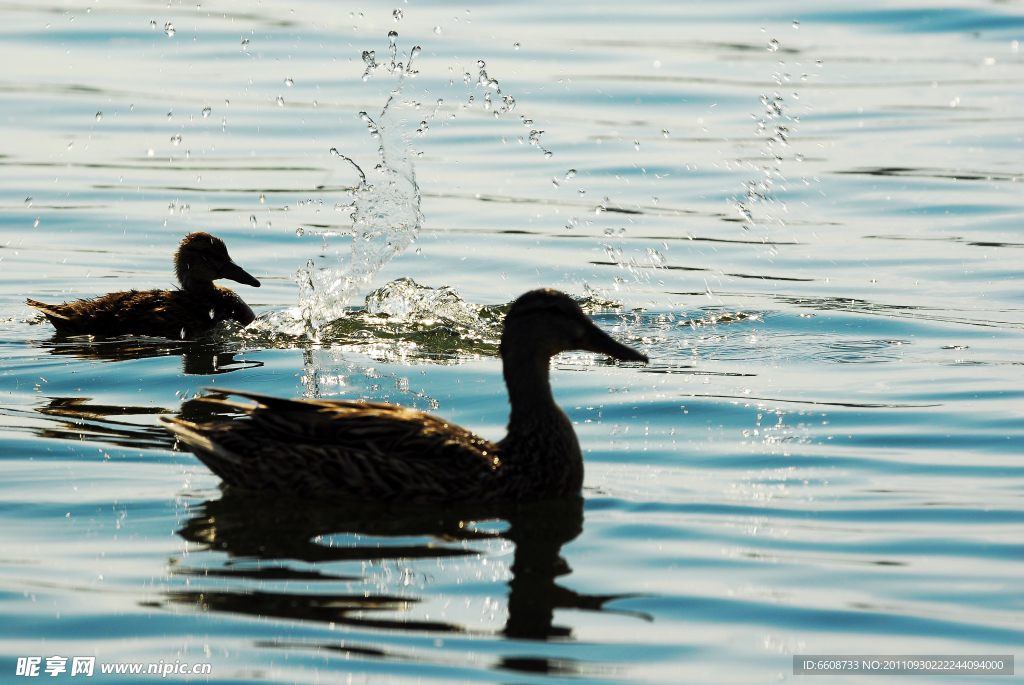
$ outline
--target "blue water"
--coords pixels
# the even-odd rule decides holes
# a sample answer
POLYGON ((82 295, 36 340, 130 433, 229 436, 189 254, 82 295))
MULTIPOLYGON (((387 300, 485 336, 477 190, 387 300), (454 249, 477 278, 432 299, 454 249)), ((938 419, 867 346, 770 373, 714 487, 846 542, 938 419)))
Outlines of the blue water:
POLYGON ((10 680, 21 656, 67 657, 95 656, 98 682, 152 681, 153 675, 103 675, 101 663, 209 663, 210 675, 166 678, 235 682, 751 682, 791 680, 793 654, 1013 654, 1024 641, 1024 481, 1022 143, 1024 13, 1012 4, 859 4, 521 3, 474 7, 438 2, 362 7, 333 3, 159 5, 105 1, 82 6, 9 8, 0 32, 3 101, 0 200, 0 670, 10 680), (431 411, 495 440, 502 436, 509 409, 494 345, 371 324, 332 329, 320 337, 225 328, 200 341, 62 339, 25 304, 172 285, 171 254, 188 231, 212 232, 263 286, 234 288, 266 320, 299 304, 298 270, 348 267, 351 243, 349 215, 335 210, 360 179, 330 148, 354 159, 374 182, 379 143, 358 113, 378 118, 398 80, 384 67, 364 82, 362 50, 387 60, 391 30, 404 63, 413 44, 423 48, 403 86, 404 127, 388 130, 410 144, 423 221, 410 244, 381 264, 348 307, 355 322, 367 292, 399 278, 455 289, 468 304, 501 305, 535 286, 618 302, 594 311, 599 326, 650 354, 649 366, 614 365, 585 352, 558 356, 551 367, 555 396, 576 424, 587 467, 583 499, 513 508, 388 509, 232 492, 160 427, 159 415, 216 418, 194 395, 211 386, 287 396, 384 400, 431 411), (517 105, 499 117, 485 107, 477 59, 517 105))

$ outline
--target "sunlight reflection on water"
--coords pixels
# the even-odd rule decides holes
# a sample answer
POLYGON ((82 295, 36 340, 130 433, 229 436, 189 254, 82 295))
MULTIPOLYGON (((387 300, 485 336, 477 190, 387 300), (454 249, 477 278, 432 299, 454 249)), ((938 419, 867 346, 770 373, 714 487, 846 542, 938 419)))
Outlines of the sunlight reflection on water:
POLYGON ((96 654, 100 662, 210 661, 217 680, 339 682, 355 671, 369 679, 654 681, 758 682, 791 674, 791 653, 1006 653, 1020 643, 1022 506, 1020 344, 1021 90, 1023 17, 1011 6, 863 7, 597 3, 585 11, 550 5, 354 9, 305 0, 284 8, 152 7, 121 0, 86 8, 8 12, 0 54, 19 68, 0 81, 5 100, 0 226, 0 456, 5 466, 0 602, 15 637, 4 641, 0 669, 13 668, 17 656, 96 654), (554 394, 574 423, 588 468, 583 498, 519 509, 410 511, 296 502, 219 490, 217 479, 158 426, 160 413, 206 421, 231 415, 192 400, 204 387, 395 402, 435 412, 493 440, 502 437, 508 406, 495 342, 506 303, 534 287, 558 287, 578 297, 601 327, 651 355, 649 367, 619 366, 587 352, 559 355, 551 366, 554 394), (345 209, 359 181, 332 146, 376 179, 380 145, 360 111, 408 155, 386 165, 407 180, 380 225, 401 225, 387 258, 355 249, 373 268, 333 303, 350 305, 342 322, 324 305, 319 340, 226 327, 199 341, 63 339, 23 304, 26 297, 55 302, 120 290, 173 287, 170 257, 184 233, 206 230, 225 239, 233 257, 264 284, 243 296, 265 320, 300 306, 294 275, 311 261, 336 281, 355 243, 345 209), (378 117, 396 82, 361 56, 398 31, 395 60, 410 68, 408 49, 422 45, 392 118, 378 117), (398 299, 363 297, 386 284, 398 299))

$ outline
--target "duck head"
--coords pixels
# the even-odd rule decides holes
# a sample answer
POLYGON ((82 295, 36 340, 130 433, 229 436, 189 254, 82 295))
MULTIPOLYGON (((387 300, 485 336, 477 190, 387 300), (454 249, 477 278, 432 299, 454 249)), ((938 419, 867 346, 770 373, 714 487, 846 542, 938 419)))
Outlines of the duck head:
POLYGON ((521 362, 547 365, 551 356, 562 352, 579 349, 605 354, 623 361, 648 361, 648 356, 616 341, 595 325, 574 300, 564 293, 550 289, 539 289, 524 294, 514 302, 505 319, 501 343, 501 353, 504 360, 521 355, 532 359, 521 362))
POLYGON ((260 287, 260 282, 235 263, 231 258, 223 241, 216 237, 204 232, 196 232, 188 235, 183 239, 174 257, 176 275, 183 289, 187 290, 212 286, 213 280, 225 278, 255 287, 260 287))

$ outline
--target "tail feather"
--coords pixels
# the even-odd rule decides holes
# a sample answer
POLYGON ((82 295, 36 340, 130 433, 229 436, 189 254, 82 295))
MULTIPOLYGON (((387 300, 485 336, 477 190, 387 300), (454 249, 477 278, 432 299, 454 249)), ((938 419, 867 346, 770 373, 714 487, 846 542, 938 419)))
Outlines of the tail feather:
POLYGON ((194 454, 215 472, 220 473, 217 462, 224 462, 233 466, 240 466, 242 461, 237 454, 225 449, 202 434, 200 426, 193 423, 172 417, 160 417, 166 428, 180 440, 192 449, 194 454))
POLYGON ((213 397, 199 396, 193 398, 197 401, 237 410, 245 412, 250 412, 257 407, 255 405, 248 403, 237 402, 213 397))
MULTIPOLYGON (((207 386, 202 389, 213 392, 242 397, 253 401, 264 407, 276 411, 309 411, 313 401, 297 400, 276 397, 260 393, 207 386)), ((207 401, 218 401, 223 402, 223 400, 215 400, 203 398, 207 401)))
POLYGON ((57 309, 61 305, 52 305, 27 298, 25 304, 36 309, 52 320, 57 319, 65 321, 70 321, 69 317, 60 313, 57 309))
MULTIPOLYGON (((281 398, 254 392, 207 386, 203 390, 223 394, 239 396, 251 400, 259 405, 274 411, 312 411, 311 407, 358 409, 375 408, 393 411, 401 408, 394 405, 362 401, 337 399, 327 400, 305 400, 281 398)), ((207 401, 225 402, 222 400, 215 400, 211 398, 197 398, 207 401)), ((228 406, 238 406, 227 401, 228 406)), ((252 407, 243 407, 247 409, 252 409, 252 407)))

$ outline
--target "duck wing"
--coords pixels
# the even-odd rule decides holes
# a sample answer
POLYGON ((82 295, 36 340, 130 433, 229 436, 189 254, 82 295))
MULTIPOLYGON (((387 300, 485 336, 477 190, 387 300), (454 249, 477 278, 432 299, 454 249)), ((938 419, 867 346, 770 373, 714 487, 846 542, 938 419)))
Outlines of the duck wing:
POLYGON ((253 406, 214 400, 244 410, 246 417, 222 423, 201 425, 166 417, 164 424, 227 484, 248 489, 269 489, 304 495, 340 495, 362 500, 420 502, 483 501, 499 497, 497 478, 500 465, 497 445, 451 423, 411 409, 383 404, 346 401, 285 400, 247 392, 225 391, 257 402, 253 406))

